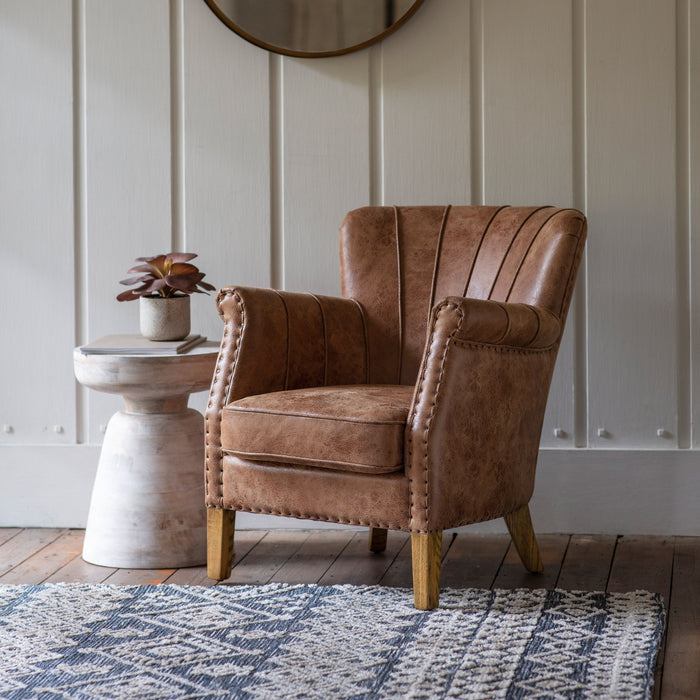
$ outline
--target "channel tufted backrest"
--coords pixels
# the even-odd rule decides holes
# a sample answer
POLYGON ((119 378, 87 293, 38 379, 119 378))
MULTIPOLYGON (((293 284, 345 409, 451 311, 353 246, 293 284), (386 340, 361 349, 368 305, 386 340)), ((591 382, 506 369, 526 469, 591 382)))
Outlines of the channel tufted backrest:
POLYGON ((577 210, 548 207, 445 206, 420 206, 416 207, 366 207, 352 211, 346 216, 340 231, 342 296, 356 299, 364 307, 369 343, 370 379, 372 383, 415 384, 424 347, 430 311, 436 303, 448 296, 461 296, 505 302, 525 303, 545 308, 564 321, 573 287, 571 279, 577 257, 581 254, 585 219, 577 210))

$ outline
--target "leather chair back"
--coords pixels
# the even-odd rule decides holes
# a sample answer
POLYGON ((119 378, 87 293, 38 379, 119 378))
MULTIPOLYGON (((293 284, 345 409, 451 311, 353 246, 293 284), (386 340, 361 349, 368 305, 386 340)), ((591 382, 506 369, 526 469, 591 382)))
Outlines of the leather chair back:
POLYGON ((547 309, 564 322, 573 286, 570 282, 578 264, 576 257, 579 237, 571 235, 570 219, 579 219, 583 230, 584 220, 579 212, 548 207, 421 206, 417 207, 366 207, 352 211, 346 216, 340 231, 342 295, 358 300, 364 309, 368 340, 370 383, 415 384, 424 348, 431 308, 448 295, 529 304, 547 309))

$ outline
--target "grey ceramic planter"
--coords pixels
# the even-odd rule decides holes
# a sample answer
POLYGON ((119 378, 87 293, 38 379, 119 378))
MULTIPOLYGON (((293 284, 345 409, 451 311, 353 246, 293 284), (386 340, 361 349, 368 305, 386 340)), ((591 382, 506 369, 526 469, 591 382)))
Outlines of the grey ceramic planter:
POLYGON ((143 336, 151 340, 162 341, 184 339, 190 332, 190 295, 181 295, 168 298, 158 297, 139 297, 140 311, 140 331, 143 336))

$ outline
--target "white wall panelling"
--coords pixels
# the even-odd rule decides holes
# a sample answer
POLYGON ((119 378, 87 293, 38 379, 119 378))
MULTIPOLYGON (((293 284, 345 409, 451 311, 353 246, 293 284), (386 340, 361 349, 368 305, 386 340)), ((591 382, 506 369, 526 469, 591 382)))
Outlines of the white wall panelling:
MULTIPOLYGON (((578 163, 573 162, 573 58, 572 5, 558 0, 535 0, 525 3, 514 3, 509 0, 490 0, 482 5, 483 52, 483 179, 485 202, 494 204, 574 206, 573 175, 578 163)), ((574 444, 575 435, 573 394, 574 356, 574 323, 568 325, 559 353, 543 429, 542 444, 557 447, 574 444), (562 431, 556 438, 554 430, 562 431)))
POLYGON ((74 234, 73 201, 72 17, 70 1, 64 0, 47 5, 41 1, 3 0, 0 4, 0 232, 3 285, 1 311, 3 340, 0 344, 0 444, 70 443, 75 441, 75 393, 70 354, 55 352, 56 347, 67 348, 74 343, 74 234))
POLYGON ((369 102, 370 51, 364 51, 348 55, 316 61, 307 59, 283 58, 281 80, 282 159, 283 177, 282 183, 284 247, 284 276, 286 288, 293 291, 314 291, 319 294, 336 295, 340 293, 338 228, 345 213, 351 209, 367 204, 369 197, 369 151, 370 135, 369 102))
POLYGON ((483 41, 484 189, 486 202, 519 205, 545 204, 566 207, 573 205, 572 22, 572 5, 560 0, 532 0, 518 4, 508 0, 487 0, 483 5, 483 41))
MULTIPOLYGON (((138 328, 138 303, 112 303, 120 285, 135 257, 169 252, 171 240, 171 175, 169 9, 167 0, 144 3, 139 0, 91 0, 85 3, 85 88, 87 249, 84 254, 87 276, 87 297, 80 300, 86 310, 88 337, 95 338, 114 332, 135 332, 138 328)), ((89 441, 101 441, 100 428, 122 404, 118 397, 89 393, 89 441)))
MULTIPOLYGON (((267 287, 270 283, 270 160, 268 55, 256 47, 232 37, 232 32, 215 18, 205 3, 188 1, 184 2, 184 138, 185 248, 200 255, 193 262, 207 275, 206 279, 218 287, 235 284, 267 287)), ((222 324, 215 309, 214 296, 194 295, 192 311, 197 321, 195 330, 215 339, 221 338, 222 324)))
MULTIPOLYGON (((700 133, 700 12, 696 0, 427 0, 408 24, 379 45, 349 56, 311 61, 270 55, 227 30, 201 0, 0 0, 0 231, 5 284, 1 320, 9 338, 0 348, 0 525, 80 525, 84 520, 101 428, 122 400, 76 389, 71 362, 72 345, 107 333, 137 331, 138 306, 113 300, 134 257, 183 247, 199 254, 198 264, 214 284, 274 285, 326 294, 339 292, 337 229, 347 209, 368 204, 465 203, 552 204, 582 208, 589 216, 589 247, 552 386, 543 437, 543 449, 533 512, 539 529, 700 534, 700 511, 692 500, 700 473, 700 444, 695 417, 700 414, 700 327, 694 318, 700 303, 700 247, 693 241, 700 226, 700 133), (31 464, 36 492, 28 503, 25 464, 31 464)), ((194 329, 217 339, 222 329, 210 296, 193 298, 194 329)), ((204 393, 190 402, 202 410, 204 393)))
POLYGON ((469 50, 470 20, 469 3, 449 0, 434 0, 426 3, 407 25, 381 44, 381 84, 376 87, 381 93, 382 115, 382 180, 383 200, 374 203, 388 205, 470 203, 471 190, 470 169, 470 63, 469 50))
POLYGON ((591 0, 586 7, 588 191, 587 214, 589 219, 588 270, 589 444, 600 447, 633 445, 648 448, 665 448, 677 442, 676 259, 675 130, 676 126, 675 3, 671 0, 623 0, 613 3, 602 0, 591 0), (658 429, 667 431, 669 437, 657 437, 658 429))

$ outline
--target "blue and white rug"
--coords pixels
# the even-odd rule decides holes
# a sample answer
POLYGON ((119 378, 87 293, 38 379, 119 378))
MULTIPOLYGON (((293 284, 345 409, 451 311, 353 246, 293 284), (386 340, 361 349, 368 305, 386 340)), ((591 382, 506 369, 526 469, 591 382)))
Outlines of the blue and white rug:
POLYGON ((192 698, 317 699, 354 698, 625 698, 649 698, 655 661, 665 622, 660 597, 644 592, 617 594, 528 591, 449 590, 442 593, 439 609, 428 612, 415 611, 410 590, 376 587, 287 585, 198 587, 61 584, 40 586, 0 586, 0 698, 142 698, 157 699, 192 698))

